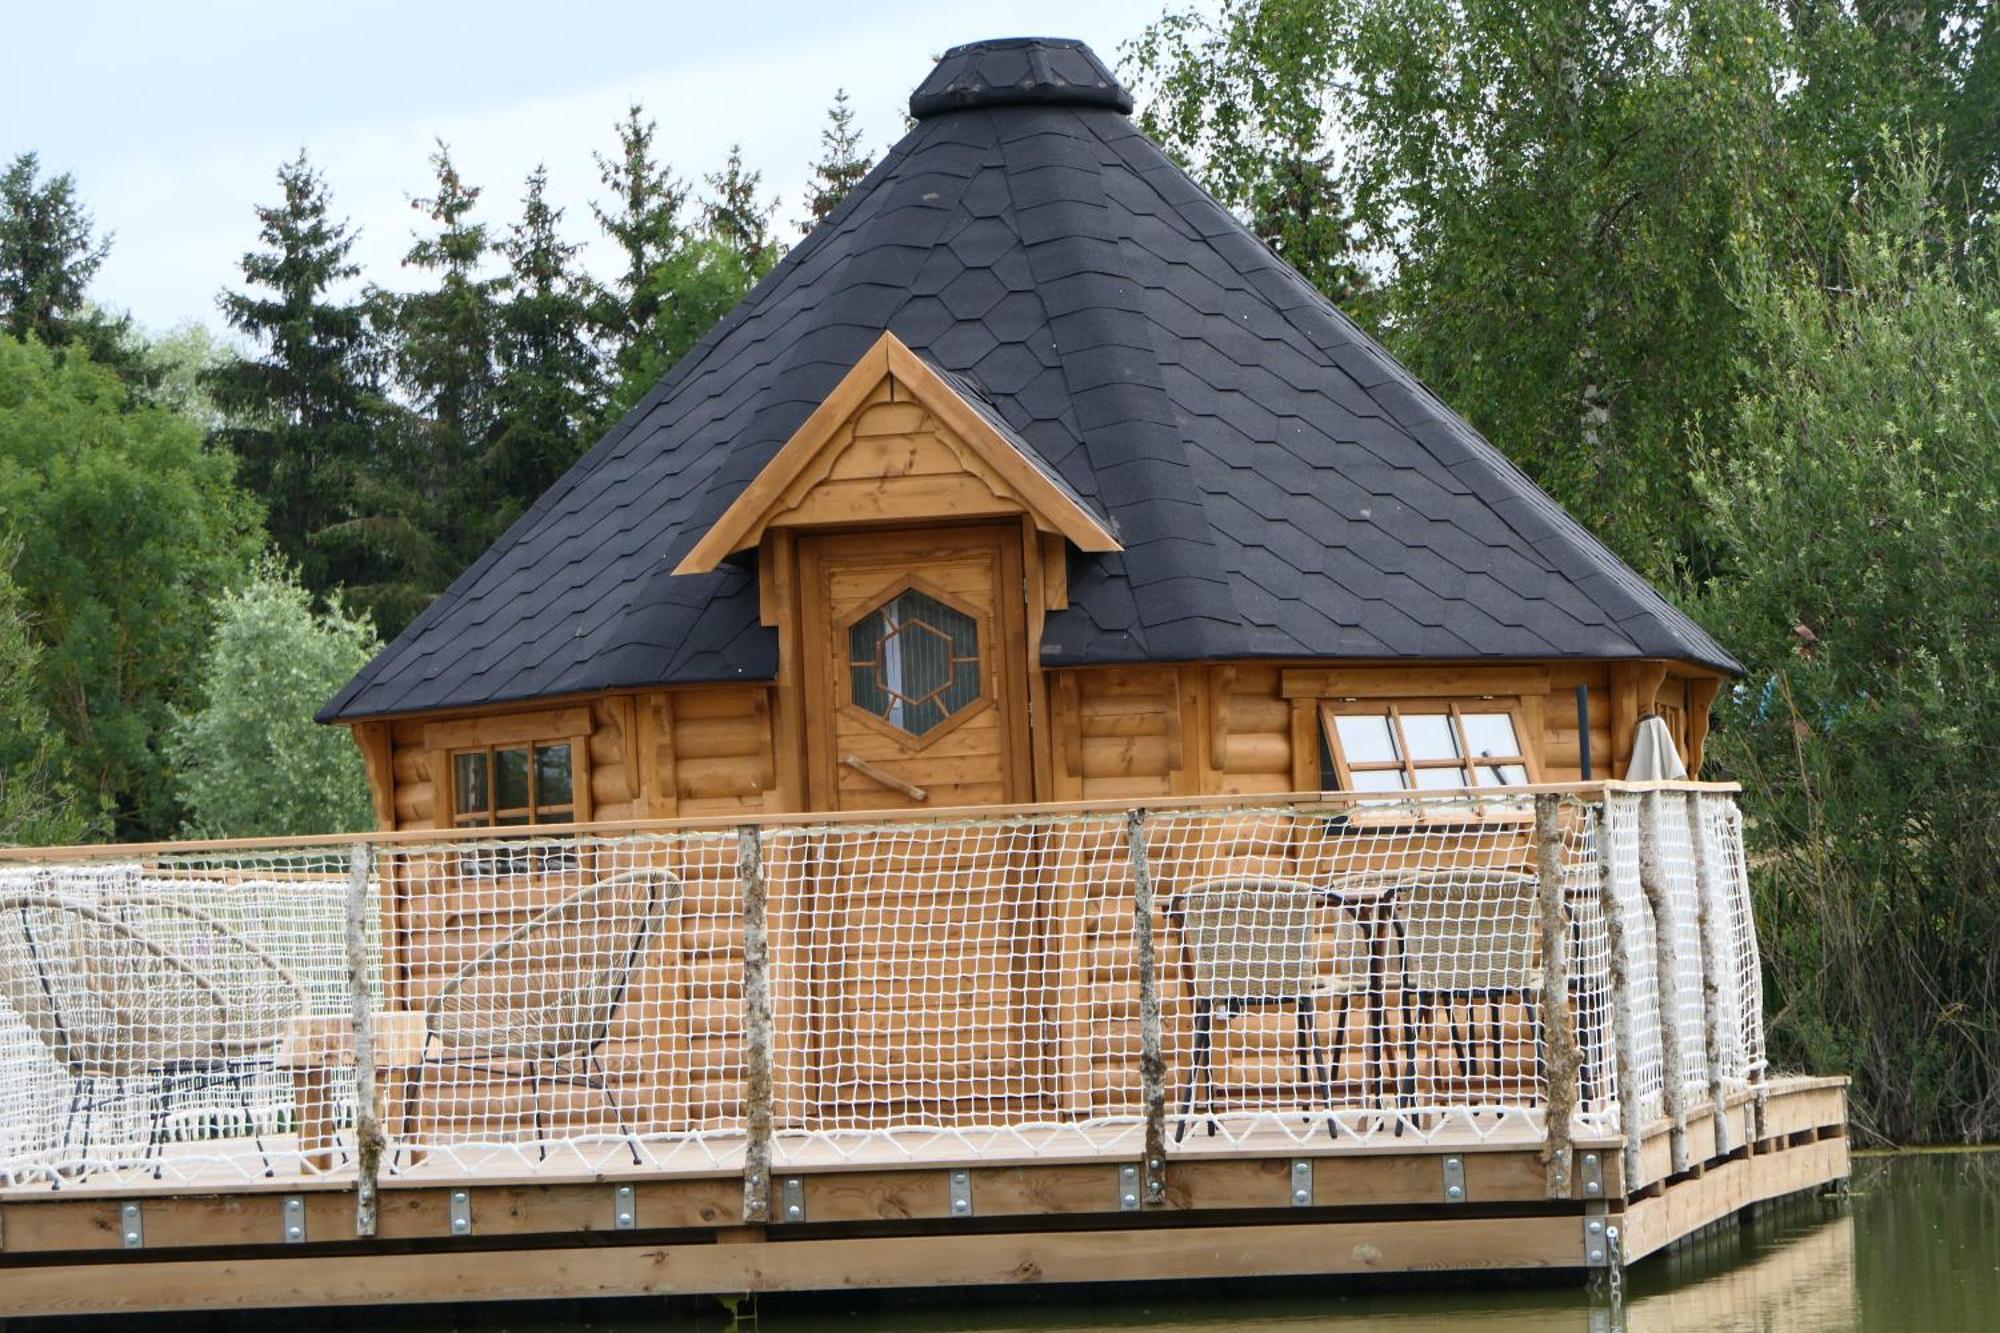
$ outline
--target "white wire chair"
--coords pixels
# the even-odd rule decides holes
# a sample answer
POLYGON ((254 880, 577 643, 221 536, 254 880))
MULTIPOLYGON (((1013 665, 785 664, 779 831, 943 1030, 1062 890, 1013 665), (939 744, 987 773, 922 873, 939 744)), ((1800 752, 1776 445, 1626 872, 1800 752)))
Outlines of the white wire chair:
POLYGON ((91 904, 43 890, 0 895, 0 994, 72 1079, 60 1150, 89 1158, 94 1115, 136 1081, 154 1082, 142 1160, 163 1157, 175 1099, 222 1082, 234 1088, 245 1125, 255 1139, 267 1176, 273 1172, 249 1095, 248 1079, 273 1055, 287 1020, 306 1011, 306 990, 289 968, 226 923, 197 908, 150 893, 119 894, 91 904))
POLYGON ((1335 1136, 1334 1081, 1345 1047, 1351 996, 1366 990, 1367 976, 1348 965, 1360 958, 1360 929, 1320 886, 1303 881, 1269 876, 1232 876, 1203 881, 1170 898, 1166 906, 1167 918, 1177 924, 1188 970, 1193 1012, 1192 1048, 1174 1140, 1182 1141, 1198 1107, 1211 1137, 1218 1131, 1215 1117, 1214 1052, 1216 1023, 1248 1009, 1290 1006, 1294 1012, 1294 1049, 1303 1105, 1326 1107, 1328 1136, 1335 1136), (1334 1063, 1330 1069, 1316 1029, 1320 1000, 1339 1001, 1339 1019, 1333 1038, 1334 1063), (1322 930, 1331 927, 1339 946, 1330 968, 1322 957, 1322 930))
POLYGON ((533 1138, 543 1159, 548 1155, 543 1092, 555 1082, 579 1083, 604 1097, 637 1164, 642 1160, 631 1121, 612 1089, 600 1054, 635 970, 655 930, 682 895, 681 881, 664 870, 640 869, 593 881, 540 911, 457 969, 425 1006, 425 1036, 421 1055, 404 1102, 401 1139, 407 1140, 419 1113, 424 1072, 441 1067, 522 1079, 531 1085, 533 1138), (565 1073, 555 1068, 565 1063, 582 1066, 565 1073))

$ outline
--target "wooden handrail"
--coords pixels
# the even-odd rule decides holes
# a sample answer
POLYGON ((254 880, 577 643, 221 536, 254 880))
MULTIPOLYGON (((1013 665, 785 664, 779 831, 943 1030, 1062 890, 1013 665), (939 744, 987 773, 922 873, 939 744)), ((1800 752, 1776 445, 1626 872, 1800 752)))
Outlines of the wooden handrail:
MULTIPOLYGON (((318 848, 331 850, 361 843, 380 847, 490 842, 564 836, 660 832, 726 833, 740 826, 742 817, 705 816, 667 819, 635 819, 459 829, 426 828, 348 833, 140 843, 0 848, 0 865, 240 851, 318 848)), ((1049 816, 1122 813, 1136 804, 1127 798, 1067 802, 933 806, 920 810, 809 811, 764 814, 755 822, 767 828, 882 822, 889 819, 1031 818, 1049 816)), ((1639 794, 1644 792, 1735 794, 1742 790, 1740 783, 1685 780, 1641 782, 1608 781, 1442 789, 1387 795, 1411 805, 1554 795, 1593 800, 1612 794, 1639 794)), ((1302 813, 1339 813, 1362 801, 1383 802, 1385 793, 1309 791, 1286 793, 1147 797, 1145 805, 1154 814, 1211 809, 1271 810, 1290 805, 1302 813)))

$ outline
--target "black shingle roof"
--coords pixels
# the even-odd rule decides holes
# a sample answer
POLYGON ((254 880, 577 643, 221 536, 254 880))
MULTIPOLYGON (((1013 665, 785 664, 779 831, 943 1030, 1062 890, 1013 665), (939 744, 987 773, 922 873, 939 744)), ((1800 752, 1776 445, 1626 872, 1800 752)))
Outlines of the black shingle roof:
POLYGON ((1116 531, 1124 552, 1071 556, 1069 609, 1049 616, 1041 652, 1047 666, 1243 658, 1675 658, 1737 671, 1729 655, 1622 563, 1167 159, 1125 116, 1131 100, 1081 43, 1021 38, 949 51, 911 101, 919 122, 835 211, 619 424, 321 711, 322 720, 473 705, 610 687, 772 678, 776 632, 760 625, 752 567, 677 577, 670 571, 885 328, 940 369, 1116 531))

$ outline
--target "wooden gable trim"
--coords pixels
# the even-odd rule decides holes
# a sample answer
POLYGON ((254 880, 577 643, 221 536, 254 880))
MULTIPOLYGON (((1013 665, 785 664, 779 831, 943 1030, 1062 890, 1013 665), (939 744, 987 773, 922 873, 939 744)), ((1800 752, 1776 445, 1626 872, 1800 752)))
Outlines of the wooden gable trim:
MULTIPOLYGON (((840 429, 890 380, 905 391, 963 444, 980 466, 1014 495, 1040 528, 1062 535, 1081 549, 1098 553, 1123 549, 1100 520, 1070 497, 892 333, 884 332, 674 570, 677 575, 712 572, 729 555, 757 544, 765 528, 777 517, 790 489, 840 435, 840 429)), ((956 512, 941 512, 931 517, 957 517, 956 512)))

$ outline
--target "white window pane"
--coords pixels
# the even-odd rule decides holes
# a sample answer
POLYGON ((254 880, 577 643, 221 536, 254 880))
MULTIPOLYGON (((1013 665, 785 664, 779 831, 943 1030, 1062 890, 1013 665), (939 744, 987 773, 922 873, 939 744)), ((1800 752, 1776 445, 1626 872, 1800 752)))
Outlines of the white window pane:
POLYGON ((1473 756, 1511 756, 1523 753, 1516 735, 1511 717, 1505 713, 1463 713, 1462 717, 1469 751, 1473 756))
POLYGON ((1369 792, 1382 791, 1398 791, 1405 790, 1404 776, 1400 770, 1391 769, 1356 772, 1352 775, 1353 783, 1352 790, 1369 792))
POLYGON ((1456 768, 1430 768, 1416 770, 1417 788, 1432 790, 1464 787, 1470 785, 1465 770, 1456 768))
POLYGON ((1410 749, 1412 759, 1437 759, 1457 757, 1459 753, 1449 714, 1414 714, 1404 713, 1402 719, 1404 738, 1410 749))
POLYGON ((1385 716, 1344 715, 1336 718, 1336 725, 1344 757, 1350 764, 1394 761, 1398 757, 1391 729, 1385 716))

